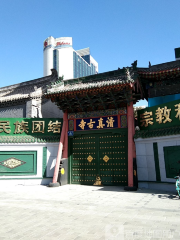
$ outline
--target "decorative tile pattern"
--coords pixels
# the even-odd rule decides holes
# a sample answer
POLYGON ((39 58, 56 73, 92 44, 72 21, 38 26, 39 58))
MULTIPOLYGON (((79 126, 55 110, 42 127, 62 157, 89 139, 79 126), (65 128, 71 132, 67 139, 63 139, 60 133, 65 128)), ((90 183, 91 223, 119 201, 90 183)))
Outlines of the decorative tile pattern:
POLYGON ((85 113, 87 112, 81 112, 76 114, 76 118, 86 118, 89 114, 89 112, 85 113))
POLYGON ((69 120, 69 131, 73 131, 74 129, 74 120, 69 120))
POLYGON ((22 165, 26 163, 26 162, 20 160, 13 157, 12 157, 8 159, 0 162, 0 166, 1 165, 8 168, 13 169, 22 165))
POLYGON ((84 112, 80 112, 75 114, 76 113, 72 113, 68 114, 68 119, 83 118, 95 117, 106 116, 116 115, 121 114, 125 114, 127 113, 126 108, 127 107, 122 107, 124 108, 120 108, 116 110, 114 109, 101 110, 97 111, 84 112))
POLYGON ((177 127, 166 128, 160 129, 143 130, 136 131, 134 137, 135 139, 140 138, 147 138, 156 137, 167 136, 180 134, 180 127, 177 126, 177 127))
POLYGON ((37 143, 52 142, 59 142, 60 135, 59 137, 59 135, 55 136, 42 136, 44 137, 31 136, 27 135, 29 136, 1 136, 0 139, 0 143, 32 143, 39 142, 37 143))
POLYGON ((75 119, 76 118, 76 114, 74 113, 69 113, 68 115, 68 119, 75 119))
POLYGON ((127 115, 121 115, 120 118, 121 128, 127 128, 127 115))
POLYGON ((127 114, 127 110, 126 107, 125 107, 118 109, 118 114, 127 114))

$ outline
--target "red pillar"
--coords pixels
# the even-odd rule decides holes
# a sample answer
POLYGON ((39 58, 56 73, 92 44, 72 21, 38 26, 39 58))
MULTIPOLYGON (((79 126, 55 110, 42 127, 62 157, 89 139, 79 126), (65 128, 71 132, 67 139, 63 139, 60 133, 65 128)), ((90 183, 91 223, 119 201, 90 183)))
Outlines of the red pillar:
POLYGON ((133 102, 130 102, 128 106, 127 104, 127 113, 128 129, 128 185, 129 187, 133 187, 133 151, 134 153, 133 148, 134 148, 133 141, 134 143, 133 139, 134 133, 133 135, 134 129, 133 130, 134 120, 133 115, 134 117, 133 108, 133 102))
POLYGON ((64 113, 63 118, 63 124, 60 140, 58 151, 56 162, 56 164, 53 177, 53 183, 56 183, 57 181, 59 169, 60 162, 62 155, 63 146, 65 138, 65 135, 67 135, 67 129, 66 131, 68 120, 67 113, 68 112, 64 113))
POLYGON ((63 150, 63 158, 68 158, 68 118, 67 116, 66 123, 65 136, 63 150))
POLYGON ((134 108, 133 110, 133 119, 132 123, 133 127, 133 158, 136 158, 136 151, 134 139, 135 131, 135 124, 134 120, 135 122, 134 113, 134 108))

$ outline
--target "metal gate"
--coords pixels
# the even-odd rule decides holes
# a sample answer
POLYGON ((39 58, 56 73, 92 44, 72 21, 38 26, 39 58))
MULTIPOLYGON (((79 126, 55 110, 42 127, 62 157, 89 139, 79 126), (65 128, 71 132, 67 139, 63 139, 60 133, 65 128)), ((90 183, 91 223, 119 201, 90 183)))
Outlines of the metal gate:
POLYGON ((128 153, 127 155, 128 146, 127 131, 121 129, 117 132, 99 132, 96 134, 92 134, 76 135, 70 139, 70 147, 69 151, 70 161, 70 183, 74 184, 97 185, 127 185, 128 175, 128 153))

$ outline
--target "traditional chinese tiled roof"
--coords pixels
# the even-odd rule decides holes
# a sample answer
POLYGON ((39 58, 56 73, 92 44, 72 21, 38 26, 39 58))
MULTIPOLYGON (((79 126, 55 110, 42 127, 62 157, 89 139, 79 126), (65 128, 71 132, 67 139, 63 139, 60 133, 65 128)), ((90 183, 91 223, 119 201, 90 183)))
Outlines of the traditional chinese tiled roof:
POLYGON ((138 71, 138 73, 141 77, 149 79, 160 80, 164 79, 171 78, 175 77, 180 76, 180 67, 176 68, 175 68, 163 70, 155 70, 151 69, 151 71, 138 71))
POLYGON ((151 66, 150 64, 149 68, 137 68, 137 61, 133 62, 132 67, 129 67, 113 71, 89 76, 70 80, 54 82, 45 95, 46 98, 50 98, 54 102, 64 111, 66 109, 70 112, 89 111, 100 110, 100 103, 104 104, 103 109, 106 109, 122 107, 119 102, 123 100, 125 104, 133 100, 133 103, 141 99, 166 95, 180 93, 180 60, 151 66), (98 101, 99 101, 99 106, 94 106, 92 105, 98 101), (109 98, 109 101, 105 100, 109 98))
POLYGON ((142 130, 136 131, 134 137, 135 139, 140 138, 144 138, 159 137, 164 136, 175 135, 180 134, 180 126, 175 126, 177 127, 165 128, 161 129, 147 130, 142 130))
POLYGON ((148 68, 138 68, 137 70, 138 78, 139 82, 142 87, 145 98, 147 99, 150 97, 155 97, 169 95, 180 93, 180 60, 176 61, 174 61, 160 64, 151 66, 148 68))
POLYGON ((116 109, 124 106, 127 102, 139 100, 141 97, 141 93, 136 91, 134 85, 137 79, 136 71, 131 68, 125 68, 118 70, 89 76, 81 78, 74 79, 55 82, 47 91, 45 95, 46 98, 50 98, 54 102, 64 111, 66 110, 70 113, 77 112, 92 111, 110 109, 116 109))
POLYGON ((112 88, 117 85, 128 85, 134 83, 135 79, 134 78, 134 72, 132 71, 126 71, 126 69, 122 69, 122 70, 113 71, 105 73, 93 75, 87 76, 89 77, 84 77, 80 78, 61 81, 58 81, 53 84, 50 89, 47 89, 47 95, 55 94, 60 93, 65 93, 84 90, 98 89, 103 87, 107 87, 112 88))
POLYGON ((98 82, 88 83, 84 83, 80 81, 78 83, 71 85, 70 84, 57 86, 57 85, 53 88, 48 90, 47 94, 58 93, 64 93, 84 90, 89 89, 87 90, 94 89, 98 89, 102 87, 106 87, 108 86, 110 88, 114 88, 114 86, 119 85, 130 85, 128 84, 133 82, 134 81, 130 80, 125 81, 121 79, 116 78, 118 79, 113 79, 111 80, 98 82))
POLYGON ((5 87, 0 88, 0 106, 5 104, 10 103, 15 101, 16 102, 24 100, 42 97, 43 94, 46 90, 48 84, 57 80, 57 74, 56 70, 53 69, 52 71, 52 75, 36 79, 29 81, 24 82, 17 84, 12 85, 5 87))
POLYGON ((59 142, 59 136, 32 136, 29 135, 25 136, 1 136, 0 141, 0 143, 10 143, 8 144, 17 143, 38 143, 55 142, 59 142))
POLYGON ((163 71, 179 68, 180 66, 180 60, 175 60, 177 61, 173 61, 159 64, 149 66, 148 68, 137 68, 139 74, 140 71, 141 72, 147 72, 147 73, 159 71, 163 71))

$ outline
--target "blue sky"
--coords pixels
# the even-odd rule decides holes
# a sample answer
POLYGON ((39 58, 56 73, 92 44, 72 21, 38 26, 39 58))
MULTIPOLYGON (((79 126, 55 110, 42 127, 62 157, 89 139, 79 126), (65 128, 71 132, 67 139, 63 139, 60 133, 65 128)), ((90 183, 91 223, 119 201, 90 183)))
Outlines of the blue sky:
MULTIPOLYGON (((131 64, 134 60, 138 60, 138 67, 147 67, 150 60, 152 65, 175 60, 174 48, 180 47, 180 16, 179 12, 180 8, 180 0, 153 0, 149 1, 145 0, 52 0, 0 0, 0 87, 35 79, 43 76, 43 42, 48 36, 59 37, 73 37, 73 48, 76 50, 90 46, 91 54, 99 63, 99 72, 105 72, 132 65, 131 64)), ((141 102, 141 105, 145 103, 141 102)))

